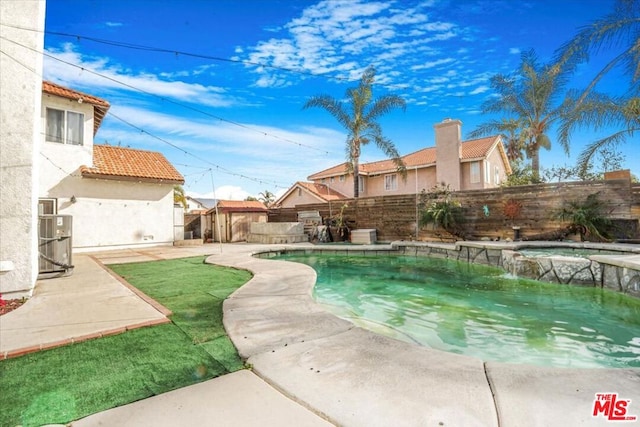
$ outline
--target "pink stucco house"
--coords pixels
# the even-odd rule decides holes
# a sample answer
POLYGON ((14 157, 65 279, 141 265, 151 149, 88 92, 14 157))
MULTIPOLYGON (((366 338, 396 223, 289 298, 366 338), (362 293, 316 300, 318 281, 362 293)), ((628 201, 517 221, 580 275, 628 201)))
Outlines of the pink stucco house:
MULTIPOLYGON (((461 136, 462 121, 458 120, 447 119, 435 125, 435 147, 428 147, 406 155, 402 157, 407 169, 406 180, 397 170, 392 159, 360 164, 360 197, 369 197, 390 195, 414 194, 443 183, 455 191, 498 187, 512 171, 500 135, 471 140, 462 141, 461 136)), ((332 200, 353 197, 353 174, 348 171, 346 162, 313 174, 308 177, 310 183, 296 182, 276 203, 282 207, 292 207, 298 205, 332 200)))

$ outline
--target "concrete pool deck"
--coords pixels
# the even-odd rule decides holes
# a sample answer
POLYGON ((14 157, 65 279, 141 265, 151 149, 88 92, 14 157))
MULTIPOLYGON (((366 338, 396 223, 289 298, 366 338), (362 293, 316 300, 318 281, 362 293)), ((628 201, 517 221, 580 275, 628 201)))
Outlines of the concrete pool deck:
MULTIPOLYGON (((222 425, 327 425, 363 426, 535 426, 612 425, 603 415, 593 416, 595 393, 618 393, 618 399, 630 400, 627 415, 639 417, 634 425, 640 423, 640 369, 557 369, 489 362, 421 347, 374 334, 326 312, 311 297, 316 275, 310 267, 299 264, 253 257, 255 252, 312 248, 309 244, 283 245, 232 244, 182 248, 164 247, 97 253, 92 256, 105 264, 175 258, 207 254, 207 262, 250 270, 255 276, 224 302, 224 323, 230 337, 259 378, 247 371, 231 374, 203 383, 103 412, 73 423, 77 425, 139 425, 146 420, 161 425, 189 424, 190 420, 207 420, 222 425)), ((354 245, 351 252, 360 253, 368 248, 354 245)), ((372 248, 386 250, 382 244, 372 248)))
MULTIPOLYGON (((290 397, 337 425, 360 426, 416 425, 471 426, 538 426, 609 425, 610 421, 601 416, 593 417, 594 401, 597 393, 618 393, 619 399, 631 399, 628 415, 640 416, 640 369, 560 369, 489 362, 409 344, 369 332, 324 311, 311 297, 316 273, 309 267, 281 261, 256 258, 247 253, 212 255, 207 262, 253 271, 255 277, 233 294, 224 303, 224 322, 229 335, 243 357, 251 364, 258 375, 290 397)), ((352 247, 356 254, 367 247, 352 247)), ((371 249, 384 249, 377 245, 371 249)))

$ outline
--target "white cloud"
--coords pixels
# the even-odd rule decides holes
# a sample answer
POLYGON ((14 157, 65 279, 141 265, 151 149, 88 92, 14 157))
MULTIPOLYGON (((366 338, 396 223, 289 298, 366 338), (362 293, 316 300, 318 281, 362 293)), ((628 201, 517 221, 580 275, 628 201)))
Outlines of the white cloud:
POLYGON ((119 22, 113 22, 109 21, 104 24, 108 27, 120 27, 124 24, 123 23, 119 22))
POLYGON ((229 200, 244 200, 251 195, 250 193, 239 186, 229 185, 225 185, 215 188, 215 193, 213 190, 209 192, 205 193, 200 193, 191 191, 187 191, 187 195, 196 198, 210 199, 229 200))
POLYGON ((480 86, 478 87, 469 93, 470 95, 474 95, 483 93, 488 91, 490 87, 486 86, 480 86))
MULTIPOLYGON (((97 144, 107 141, 111 144, 164 152, 165 156, 186 176, 185 189, 196 189, 208 185, 209 176, 202 176, 202 172, 211 169, 217 185, 241 185, 245 188, 265 187, 273 191, 278 188, 287 188, 297 180, 304 179, 312 173, 343 161, 345 135, 335 130, 313 126, 300 126, 290 129, 247 123, 234 124, 191 117, 183 117, 151 111, 135 106, 113 104, 110 113, 123 118, 134 127, 121 122, 111 115, 107 115, 96 137, 97 144)), ((240 197, 241 191, 234 191, 234 197, 240 197)))
POLYGON ((521 52, 522 51, 518 48, 515 48, 513 47, 509 49, 509 54, 520 54, 521 52))
POLYGON ((455 59, 451 58, 442 58, 444 59, 439 59, 432 61, 424 62, 424 63, 412 66, 411 69, 413 71, 417 71, 431 68, 446 64, 448 64, 455 61, 455 59))
MULTIPOLYGON (((230 107, 244 102, 234 96, 226 94, 225 88, 214 86, 206 86, 195 83, 188 83, 177 80, 168 80, 184 76, 184 72, 154 74, 142 71, 135 72, 120 65, 111 63, 108 58, 92 57, 87 57, 76 51, 73 45, 69 43, 58 49, 48 49, 44 58, 44 77, 67 86, 82 88, 100 88, 108 90, 122 90, 137 93, 142 92, 158 96, 172 98, 180 101, 218 107, 230 107)), ((199 72, 205 71, 207 67, 195 69, 199 72)))
MULTIPOLYGON (((345 1, 325 0, 305 9, 300 16, 284 25, 280 37, 258 42, 255 46, 244 48, 249 62, 268 64, 278 67, 297 70, 302 70, 316 74, 330 74, 336 78, 357 80, 360 76, 356 70, 361 70, 372 63, 380 69, 385 66, 416 66, 415 60, 436 53, 435 42, 441 42, 456 37, 456 27, 454 23, 439 21, 430 22, 429 17, 423 10, 432 4, 427 2, 415 7, 397 7, 394 1, 379 1, 353 0, 345 1), (345 70, 341 65, 346 61, 357 64, 345 70)), ((257 67, 252 70, 260 75, 255 85, 262 87, 279 87, 283 82, 278 71, 268 67, 257 67)), ((385 82, 390 86, 408 83, 389 78, 385 82)), ((288 84, 293 84, 294 76, 289 74, 285 77, 288 84)))

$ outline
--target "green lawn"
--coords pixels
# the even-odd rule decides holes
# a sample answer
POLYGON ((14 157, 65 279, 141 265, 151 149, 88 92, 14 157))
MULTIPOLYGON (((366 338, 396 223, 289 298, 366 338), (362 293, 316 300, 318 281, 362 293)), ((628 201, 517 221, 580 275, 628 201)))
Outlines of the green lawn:
POLYGON ((173 260, 114 265, 109 267, 139 289, 173 311, 172 323, 130 331, 126 333, 32 354, 0 362, 0 426, 27 426, 68 422, 101 411, 192 384, 243 368, 243 364, 222 326, 222 300, 252 277, 249 272, 203 264, 203 256, 173 260))

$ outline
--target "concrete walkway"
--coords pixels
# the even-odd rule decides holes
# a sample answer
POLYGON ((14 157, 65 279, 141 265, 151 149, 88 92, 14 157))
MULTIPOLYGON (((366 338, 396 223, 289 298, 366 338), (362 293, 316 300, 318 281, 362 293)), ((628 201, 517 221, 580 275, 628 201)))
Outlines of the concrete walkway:
POLYGON ((170 313, 159 306, 156 308, 143 300, 104 269, 97 261, 86 255, 74 256, 75 268, 72 275, 38 282, 33 296, 21 307, 0 317, 0 359, 19 356, 31 352, 79 342, 85 340, 119 333, 136 328, 169 322, 166 315, 170 313))
MULTIPOLYGON (((241 354, 253 367, 253 372, 242 371, 91 416, 72 425, 220 425, 231 426, 276 425, 329 425, 326 420, 337 425, 354 426, 535 426, 612 425, 604 416, 593 417, 595 393, 617 393, 620 399, 630 400, 627 415, 639 416, 638 420, 624 425, 640 424, 640 369, 555 369, 495 363, 420 347, 381 336, 357 327, 326 312, 310 298, 316 272, 304 265, 250 257, 253 252, 276 248, 272 246, 239 244, 219 246, 177 248, 167 247, 133 251, 106 252, 93 255, 105 264, 210 254, 208 262, 251 270, 255 276, 224 302, 224 322, 229 335, 241 354)), ((67 280, 78 280, 86 286, 93 282, 93 275, 81 278, 81 265, 75 257, 77 269, 67 280)), ((39 291, 26 305, 14 312, 16 316, 45 296, 39 291)), ((0 339, 4 340, 4 315, 0 320, 0 339)), ((104 298, 103 293, 95 293, 94 298, 104 298)), ((51 279, 51 286, 63 279, 51 279)))
MULTIPOLYGON (((146 301, 103 268, 102 264, 137 262, 205 255, 220 251, 219 244, 185 248, 165 247, 148 248, 144 250, 123 250, 85 254, 74 254, 75 269, 70 276, 39 281, 33 296, 21 308, 0 317, 0 358, 15 357, 28 353, 118 333, 131 329, 171 321, 165 316, 170 313, 160 306, 146 301)), ((173 427, 177 425, 256 426, 277 427, 289 425, 307 427, 328 427, 332 424, 284 395, 249 370, 243 370, 194 385, 92 415, 69 424, 75 426, 110 426, 135 427, 146 425, 173 427)), ((235 247, 224 251, 244 251, 248 248, 235 247)))

